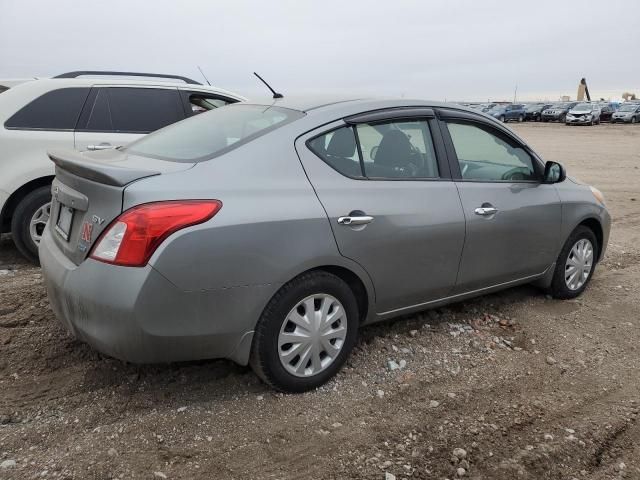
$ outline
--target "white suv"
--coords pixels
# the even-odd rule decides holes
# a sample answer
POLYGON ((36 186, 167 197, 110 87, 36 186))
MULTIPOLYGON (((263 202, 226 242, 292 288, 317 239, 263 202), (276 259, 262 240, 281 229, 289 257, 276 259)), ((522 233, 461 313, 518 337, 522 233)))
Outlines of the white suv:
POLYGON ((47 150, 61 147, 82 150, 97 150, 125 145, 148 133, 201 112, 243 100, 239 95, 213 87, 204 85, 185 77, 144 73, 80 71, 67 73, 51 79, 39 79, 10 83, 0 81, 0 85, 11 88, 0 89, 0 208, 0 233, 10 232, 19 251, 32 261, 37 262, 37 250, 41 235, 49 215, 50 187, 54 174, 54 165, 47 156, 47 150), (170 81, 153 80, 161 77, 170 81))

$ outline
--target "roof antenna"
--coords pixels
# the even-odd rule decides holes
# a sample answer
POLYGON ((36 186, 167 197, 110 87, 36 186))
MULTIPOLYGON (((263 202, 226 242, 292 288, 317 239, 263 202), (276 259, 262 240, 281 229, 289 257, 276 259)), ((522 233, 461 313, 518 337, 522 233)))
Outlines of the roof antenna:
POLYGON ((201 68, 197 64, 197 67, 203 77, 209 86, 211 86, 211 84, 201 68))
POLYGON ((283 96, 281 93, 277 93, 260 75, 255 72, 253 72, 256 77, 263 83, 267 86, 267 87, 273 94, 273 98, 276 99, 283 98, 283 96))

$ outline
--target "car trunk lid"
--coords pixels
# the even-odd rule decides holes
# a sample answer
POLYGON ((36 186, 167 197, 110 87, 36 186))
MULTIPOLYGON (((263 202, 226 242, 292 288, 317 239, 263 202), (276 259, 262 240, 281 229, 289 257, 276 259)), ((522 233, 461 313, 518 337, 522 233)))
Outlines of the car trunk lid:
POLYGON ((68 258, 78 266, 86 258, 95 241, 105 228, 122 212, 123 194, 128 185, 146 178, 190 169, 194 164, 170 162, 132 155, 115 149, 93 152, 80 152, 69 150, 50 151, 49 156, 56 166, 56 176, 52 185, 52 197, 51 214, 49 227, 55 242, 68 258))

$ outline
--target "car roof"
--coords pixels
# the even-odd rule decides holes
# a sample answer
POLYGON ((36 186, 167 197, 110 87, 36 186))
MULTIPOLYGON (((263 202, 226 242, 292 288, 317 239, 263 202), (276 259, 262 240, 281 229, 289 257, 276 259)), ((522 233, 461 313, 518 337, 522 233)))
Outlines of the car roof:
POLYGON ((198 84, 191 84, 180 81, 150 80, 147 79, 143 80, 131 78, 124 79, 105 76, 86 76, 88 77, 70 78, 58 78, 26 79, 14 83, 13 89, 26 88, 37 85, 37 89, 43 92, 57 88, 74 87, 109 86, 159 87, 176 88, 192 91, 196 91, 212 93, 230 97, 242 101, 247 99, 233 92, 213 86, 198 84))
POLYGON ((453 103, 416 99, 394 98, 359 98, 315 96, 293 96, 276 99, 266 98, 262 101, 256 99, 240 104, 232 105, 224 108, 233 108, 237 106, 248 105, 274 106, 296 110, 307 114, 295 123, 299 125, 300 132, 308 131, 351 116, 387 109, 420 107, 436 109, 440 108, 468 113, 475 117, 480 117, 486 122, 518 139, 523 143, 527 143, 519 135, 504 125, 492 116, 478 110, 453 103))
POLYGON ((329 96, 311 95, 309 96, 293 96, 276 99, 271 98, 253 99, 246 103, 250 104, 275 106, 295 110, 309 114, 329 112, 333 110, 339 110, 352 109, 363 112, 371 110, 390 108, 412 107, 451 108, 467 111, 477 114, 477 110, 455 103, 449 103, 417 99, 375 97, 363 98, 343 96, 329 96))

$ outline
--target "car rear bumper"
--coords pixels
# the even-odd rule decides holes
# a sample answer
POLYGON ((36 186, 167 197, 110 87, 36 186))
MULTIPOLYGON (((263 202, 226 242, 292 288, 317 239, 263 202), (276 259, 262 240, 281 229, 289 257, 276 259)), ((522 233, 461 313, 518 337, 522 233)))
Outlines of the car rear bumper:
POLYGON ((47 291, 51 306, 57 317, 74 336, 106 354, 127 361, 138 363, 154 363, 216 358, 230 358, 242 364, 247 364, 254 326, 262 309, 272 294, 270 286, 253 286, 204 291, 182 291, 149 265, 141 268, 120 267, 88 259, 77 266, 68 259, 54 242, 49 229, 46 229, 40 245, 40 258, 47 291))

